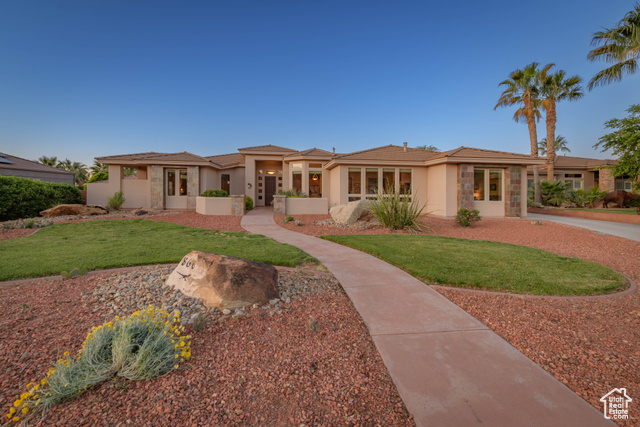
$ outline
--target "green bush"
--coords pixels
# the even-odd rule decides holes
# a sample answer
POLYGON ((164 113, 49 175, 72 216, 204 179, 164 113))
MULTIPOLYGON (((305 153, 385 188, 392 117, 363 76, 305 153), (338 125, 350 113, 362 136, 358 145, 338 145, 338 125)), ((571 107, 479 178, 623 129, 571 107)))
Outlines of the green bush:
POLYGON ((115 193, 113 197, 111 197, 108 201, 108 207, 113 210, 120 210, 122 205, 126 200, 122 192, 120 191, 115 193))
POLYGON ((82 204, 82 196, 80 190, 73 185, 61 183, 56 183, 37 181, 25 178, 0 176, 0 221, 13 220, 23 218, 30 218, 39 216, 39 212, 61 204, 82 204))
POLYGON ((207 190, 200 194, 201 197, 228 197, 228 193, 224 190, 218 189, 216 190, 207 190))
POLYGON ((245 210, 248 211, 252 210, 253 208, 253 201, 251 197, 247 196, 245 196, 245 210))
POLYGON ((471 227, 473 222, 478 221, 482 219, 480 215, 478 210, 471 210, 464 208, 458 210, 456 218, 456 223, 460 226, 467 227, 471 227))
POLYGON ((593 208, 595 204, 603 199, 606 193, 605 191, 600 191, 598 185, 585 192, 583 189, 572 190, 567 193, 567 197, 570 202, 581 208, 587 206, 593 208))
POLYGON ((286 191, 282 190, 279 190, 274 194, 279 195, 284 195, 290 198, 308 198, 308 195, 300 190, 294 188, 286 191))
POLYGON ((91 177, 87 182, 88 183, 98 182, 101 181, 108 180, 108 172, 101 172, 103 171, 93 174, 91 177))
POLYGON ((393 191, 388 187, 384 194, 379 190, 376 195, 376 199, 369 201, 368 206, 372 214, 386 227, 393 230, 420 228, 417 220, 426 205, 420 206, 415 198, 408 195, 402 194, 397 190, 393 191))
POLYGON ((569 184, 558 181, 541 181, 540 185, 541 191, 542 203, 545 205, 559 206, 563 203, 567 201, 567 191, 569 184))
POLYGON ((287 216, 284 220, 285 223, 292 221, 295 219, 293 216, 287 216))

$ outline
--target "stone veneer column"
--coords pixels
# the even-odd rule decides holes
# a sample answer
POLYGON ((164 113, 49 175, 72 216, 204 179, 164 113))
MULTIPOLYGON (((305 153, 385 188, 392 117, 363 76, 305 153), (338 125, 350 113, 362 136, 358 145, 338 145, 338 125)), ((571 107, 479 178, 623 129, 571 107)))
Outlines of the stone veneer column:
POLYGON ((521 205, 521 184, 522 170, 521 166, 510 166, 505 171, 505 183, 506 187, 505 189, 506 199, 504 204, 505 208, 505 217, 520 217, 521 205))
POLYGON ((199 195, 199 166, 194 166, 190 167, 187 167, 187 210, 196 210, 196 199, 199 195))
POLYGON ((150 166, 150 203, 151 209, 164 210, 164 170, 162 166, 150 166))
POLYGON ((599 186, 601 191, 606 191, 608 192, 615 191, 615 178, 612 173, 611 169, 599 169, 599 186))
POLYGON ((467 209, 473 209, 474 191, 474 165, 466 164, 458 164, 457 191, 457 205, 458 209, 466 208, 467 209))
POLYGON ((231 195, 231 214, 234 216, 243 216, 245 212, 245 195, 231 195))
POLYGON ((273 208, 274 214, 279 215, 285 215, 286 213, 286 196, 284 195, 274 195, 273 204, 273 208))

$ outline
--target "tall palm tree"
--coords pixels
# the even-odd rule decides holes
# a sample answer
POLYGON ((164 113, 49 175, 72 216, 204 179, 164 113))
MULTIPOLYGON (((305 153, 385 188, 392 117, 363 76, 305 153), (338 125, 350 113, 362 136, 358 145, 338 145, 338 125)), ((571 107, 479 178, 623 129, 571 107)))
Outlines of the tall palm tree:
POLYGON ((547 143, 547 180, 551 181, 554 180, 555 150, 555 132, 557 119, 556 106, 557 103, 564 100, 571 101, 581 98, 584 94, 580 84, 582 80, 578 75, 567 78, 565 70, 560 70, 549 75, 546 71, 541 74, 541 83, 540 92, 542 100, 541 104, 546 113, 547 143))
POLYGON ((94 164, 93 165, 90 169, 91 169, 92 175, 97 173, 100 172, 104 172, 108 173, 108 165, 101 163, 96 160, 94 160, 94 164))
POLYGON ((58 162, 57 161, 57 157, 55 156, 50 157, 46 156, 41 156, 38 160, 39 163, 49 166, 56 167, 58 162))
MULTIPOLYGON (((522 69, 518 69, 509 74, 509 78, 498 85, 506 87, 493 110, 502 107, 508 107, 516 105, 519 107, 514 114, 513 118, 517 122, 527 122, 530 137, 531 151, 532 156, 538 156, 538 148, 536 122, 540 119, 540 108, 541 106, 539 96, 540 76, 548 71, 554 64, 548 64, 539 71, 537 62, 533 62, 522 69)), ((535 199, 536 203, 541 203, 540 183, 538 165, 533 165, 535 192, 535 199)))
POLYGON ((591 44, 600 46, 589 52, 587 58, 591 61, 602 60, 613 65, 599 72, 589 81, 588 88, 590 92, 595 86, 608 84, 622 79, 623 74, 634 74, 638 68, 638 60, 640 56, 640 4, 636 3, 633 10, 626 14, 616 27, 595 33, 591 44))
MULTIPOLYGON (((558 135, 555 140, 554 149, 556 153, 561 152, 566 152, 568 153, 572 151, 567 147, 567 141, 565 137, 558 135)), ((538 144, 539 152, 541 156, 546 156, 547 152, 547 139, 543 138, 538 144)))
POLYGON ((83 185, 87 180, 87 172, 86 167, 83 163, 77 162, 72 162, 68 159, 66 159, 58 163, 57 168, 69 171, 75 173, 75 180, 77 185, 83 185))

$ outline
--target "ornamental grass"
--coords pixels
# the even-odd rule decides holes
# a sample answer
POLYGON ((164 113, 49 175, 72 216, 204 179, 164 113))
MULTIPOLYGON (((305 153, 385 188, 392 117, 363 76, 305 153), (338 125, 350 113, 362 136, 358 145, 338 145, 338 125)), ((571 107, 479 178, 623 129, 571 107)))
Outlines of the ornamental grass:
POLYGON ((391 230, 414 229, 420 229, 421 225, 417 222, 426 205, 420 205, 415 197, 410 194, 404 194, 388 185, 384 191, 377 190, 376 199, 368 201, 368 207, 372 214, 387 228, 391 230))
POLYGON ((116 317, 114 320, 93 328, 84 341, 81 349, 74 358, 67 351, 39 382, 27 384, 27 390, 14 402, 6 417, 15 422, 25 421, 38 412, 43 414, 53 406, 78 396, 95 385, 115 376, 134 380, 151 379, 168 373, 191 356, 191 337, 182 335, 184 328, 180 323, 179 312, 171 314, 164 310, 150 306, 145 310, 138 311, 125 318, 116 317))

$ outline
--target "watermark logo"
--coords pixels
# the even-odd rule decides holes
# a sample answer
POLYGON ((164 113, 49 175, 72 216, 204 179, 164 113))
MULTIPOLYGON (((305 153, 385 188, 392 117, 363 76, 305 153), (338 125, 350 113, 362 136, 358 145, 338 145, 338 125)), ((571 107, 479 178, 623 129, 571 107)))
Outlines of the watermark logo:
POLYGON ((627 394, 626 388, 615 388, 605 395, 600 400, 604 406, 603 410, 605 419, 624 420, 629 420, 629 403, 633 400, 627 394))

